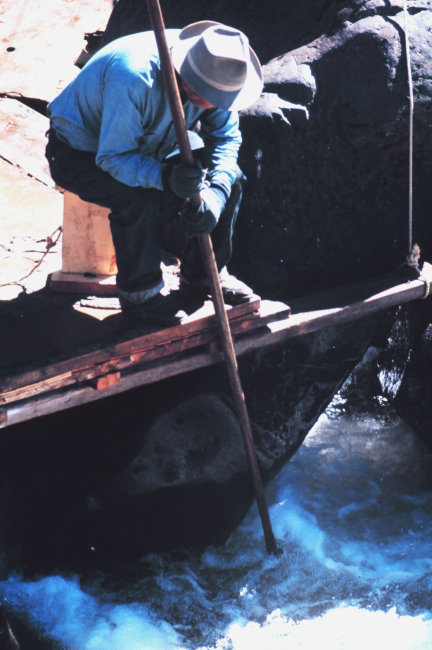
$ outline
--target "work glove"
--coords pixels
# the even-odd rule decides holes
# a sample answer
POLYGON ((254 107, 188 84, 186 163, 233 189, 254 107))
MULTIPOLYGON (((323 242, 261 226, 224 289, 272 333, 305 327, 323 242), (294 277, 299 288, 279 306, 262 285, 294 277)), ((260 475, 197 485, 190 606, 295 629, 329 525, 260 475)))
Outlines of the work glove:
POLYGON ((209 234, 216 225, 225 206, 227 198, 225 193, 222 189, 210 186, 206 186, 200 193, 202 201, 198 208, 192 208, 189 200, 185 205, 180 214, 185 226, 185 233, 187 237, 199 236, 209 234))
POLYGON ((170 190, 179 196, 184 199, 188 199, 200 193, 205 187, 204 181, 205 177, 205 172, 202 168, 201 162, 197 159, 193 168, 184 166, 183 164, 175 165, 167 165, 167 169, 164 175, 164 184, 165 188, 168 186, 170 190))

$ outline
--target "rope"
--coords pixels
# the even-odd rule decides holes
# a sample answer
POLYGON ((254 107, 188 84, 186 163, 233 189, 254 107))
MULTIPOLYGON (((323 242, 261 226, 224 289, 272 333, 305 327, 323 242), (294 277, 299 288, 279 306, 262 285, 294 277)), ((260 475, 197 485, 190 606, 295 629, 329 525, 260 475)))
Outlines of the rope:
POLYGON ((413 268, 418 272, 419 276, 425 283, 425 293, 423 299, 427 298, 430 292, 430 285, 428 280, 422 273, 419 266, 420 252, 420 248, 417 243, 413 245, 413 127, 414 105, 413 88, 410 53, 410 45, 408 27, 408 17, 407 0, 403 0, 404 18, 405 43, 409 94, 409 199, 408 240, 409 244, 406 259, 407 265, 413 268))
POLYGON ((409 112, 409 254, 413 251, 412 234, 413 212, 412 208, 413 186, 413 120, 414 108, 413 89, 410 54, 410 47, 408 27, 408 19, 407 0, 404 0, 404 20, 405 42, 406 55, 408 79, 410 111, 409 112))
POLYGON ((0 288, 7 286, 18 285, 24 280, 31 276, 42 263, 49 252, 52 248, 56 245, 60 238, 62 233, 63 227, 59 226, 52 234, 51 236, 47 236, 46 241, 46 249, 45 251, 39 260, 33 267, 30 272, 17 281, 7 282, 9 283, 0 284, 0 288), (58 232, 56 239, 54 239, 54 235, 58 232))
POLYGON ((428 280, 419 268, 420 248, 416 243, 412 248, 411 252, 407 255, 406 260, 406 264, 411 267, 415 269, 418 273, 420 279, 424 281, 425 285, 425 294, 420 298, 424 299, 428 297, 430 292, 430 284, 428 280))

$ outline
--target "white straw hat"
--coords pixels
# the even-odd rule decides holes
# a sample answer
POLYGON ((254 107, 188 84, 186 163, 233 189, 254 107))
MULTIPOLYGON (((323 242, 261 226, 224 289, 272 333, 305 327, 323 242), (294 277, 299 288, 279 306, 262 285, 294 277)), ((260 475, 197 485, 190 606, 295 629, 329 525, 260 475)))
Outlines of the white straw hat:
POLYGON ((201 21, 185 27, 180 34, 172 49, 172 59, 175 68, 185 82, 199 95, 217 107, 229 110, 239 110, 247 108, 257 100, 262 92, 263 84, 262 70, 257 56, 250 47, 247 37, 239 30, 211 21, 201 21))

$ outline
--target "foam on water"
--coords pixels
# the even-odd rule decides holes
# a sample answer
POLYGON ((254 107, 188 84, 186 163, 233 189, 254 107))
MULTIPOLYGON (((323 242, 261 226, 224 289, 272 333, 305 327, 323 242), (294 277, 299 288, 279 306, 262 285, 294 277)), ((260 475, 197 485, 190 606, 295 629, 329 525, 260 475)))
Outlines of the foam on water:
POLYGON ((421 617, 398 616, 394 608, 388 612, 373 612, 352 607, 331 610, 321 617, 311 620, 305 620, 298 623, 284 617, 278 609, 268 616, 264 624, 249 623, 244 626, 235 623, 230 629, 228 635, 217 643, 216 650, 249 650, 257 648, 268 650, 285 650, 289 649, 314 650, 318 648, 330 648, 334 650, 381 650, 386 647, 395 650, 426 650, 430 648, 432 629, 432 621, 426 621, 421 617))
POLYGON ((209 650, 279 649, 328 647, 334 650, 376 650, 388 647, 394 650, 419 650, 432 647, 432 561, 429 543, 432 537, 432 456, 382 397, 374 399, 365 417, 347 409, 352 397, 348 382, 310 433, 301 449, 267 490, 271 520, 283 555, 277 558, 266 554, 256 507, 224 546, 179 560, 170 555, 149 555, 136 565, 122 584, 108 575, 80 586, 79 579, 69 580, 54 575, 29 584, 15 578, 0 584, 0 594, 17 613, 25 613, 30 623, 69 650, 166 650, 183 648, 209 650))
POLYGON ((152 616, 145 605, 135 603, 131 605, 115 605, 103 603, 94 597, 82 591, 77 580, 66 580, 59 576, 51 576, 36 582, 22 582, 17 578, 12 578, 2 584, 0 593, 3 601, 17 612, 26 611, 30 625, 53 639, 61 642, 62 647, 72 650, 141 650, 147 648, 170 650, 179 649, 179 637, 169 624, 152 616))

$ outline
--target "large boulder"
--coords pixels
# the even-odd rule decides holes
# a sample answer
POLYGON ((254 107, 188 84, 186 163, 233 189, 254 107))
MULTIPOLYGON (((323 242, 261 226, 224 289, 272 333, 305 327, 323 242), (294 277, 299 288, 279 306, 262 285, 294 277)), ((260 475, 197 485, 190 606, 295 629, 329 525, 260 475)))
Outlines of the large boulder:
MULTIPOLYGON (((265 92, 258 103, 249 109, 241 120, 244 139, 240 163, 250 181, 237 231, 236 270, 246 269, 246 278, 260 291, 271 297, 291 296, 382 273, 403 263, 408 250, 408 183, 409 105, 405 50, 400 12, 394 17, 379 15, 361 17, 330 35, 324 35, 310 44, 275 59, 265 66, 265 92), (310 120, 305 120, 301 111, 283 109, 284 101, 308 103, 310 120), (291 128, 285 120, 286 115, 292 123, 291 128)), ((430 69, 432 11, 423 11, 409 17, 412 42, 412 65, 415 95, 414 134, 414 239, 426 247, 431 234, 432 187, 430 183, 432 157, 427 135, 431 102, 430 69)))

